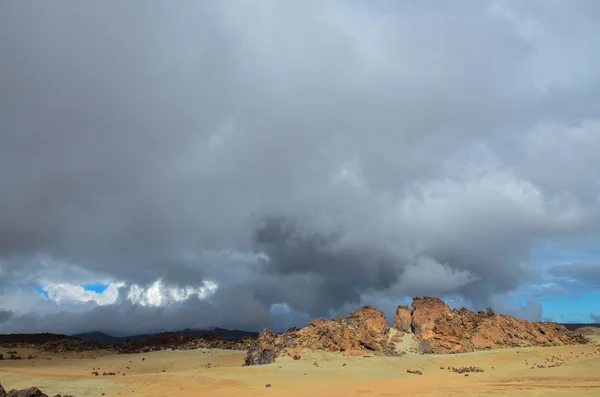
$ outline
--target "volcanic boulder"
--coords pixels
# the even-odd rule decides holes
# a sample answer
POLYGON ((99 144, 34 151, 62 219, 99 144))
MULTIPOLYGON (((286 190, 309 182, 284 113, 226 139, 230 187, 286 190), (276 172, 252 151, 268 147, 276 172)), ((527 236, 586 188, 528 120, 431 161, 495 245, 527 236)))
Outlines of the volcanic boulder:
POLYGON ((286 347, 286 340, 288 343, 288 347, 292 347, 293 343, 291 335, 296 329, 290 329, 282 335, 278 335, 267 329, 262 329, 260 332, 258 337, 254 343, 249 349, 245 357, 245 365, 259 365, 268 364, 274 362, 279 353, 286 347))

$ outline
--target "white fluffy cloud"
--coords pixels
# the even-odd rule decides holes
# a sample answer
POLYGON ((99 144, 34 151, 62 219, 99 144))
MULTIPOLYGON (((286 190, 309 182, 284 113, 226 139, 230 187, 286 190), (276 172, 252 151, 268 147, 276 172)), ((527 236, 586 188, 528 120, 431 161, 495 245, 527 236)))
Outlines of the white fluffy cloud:
POLYGON ((124 283, 116 283, 108 285, 106 289, 102 292, 86 290, 83 286, 70 284, 61 283, 59 284, 50 283, 41 286, 43 290, 47 293, 48 299, 60 305, 63 304, 67 304, 93 302, 100 306, 113 304, 116 302, 119 295, 119 289, 125 285, 124 283))
POLYGON ((179 302, 188 300, 191 296, 197 296, 200 300, 214 293, 218 287, 214 282, 204 282, 203 286, 197 287, 187 286, 182 288, 174 287, 166 287, 160 279, 155 282, 148 287, 141 287, 137 285, 132 285, 129 289, 127 297, 132 303, 144 306, 150 305, 153 306, 166 306, 173 302, 179 302))

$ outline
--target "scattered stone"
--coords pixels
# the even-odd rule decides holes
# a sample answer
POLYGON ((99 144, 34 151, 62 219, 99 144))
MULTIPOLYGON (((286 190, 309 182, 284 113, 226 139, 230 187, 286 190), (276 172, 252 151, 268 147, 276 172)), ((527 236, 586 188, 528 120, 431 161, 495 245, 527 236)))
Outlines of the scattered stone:
POLYGON ((106 376, 113 376, 118 375, 114 372, 103 372, 103 374, 101 375, 106 376))
POLYGON ((406 372, 412 374, 422 375, 422 372, 419 370, 413 370, 407 369, 406 372))
POLYGON ((264 386, 268 388, 272 387, 271 384, 267 384, 264 386))
POLYGON ((472 367, 458 367, 460 368, 452 367, 448 367, 449 370, 455 373, 461 374, 468 373, 477 373, 484 372, 484 370, 478 367, 470 366, 472 367))

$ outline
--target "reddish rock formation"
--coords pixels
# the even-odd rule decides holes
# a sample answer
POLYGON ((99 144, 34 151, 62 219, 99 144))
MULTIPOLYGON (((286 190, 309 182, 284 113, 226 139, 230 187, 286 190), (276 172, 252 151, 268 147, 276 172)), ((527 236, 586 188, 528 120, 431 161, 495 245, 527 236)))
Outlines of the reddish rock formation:
POLYGON ((384 313, 370 306, 366 306, 350 313, 346 318, 336 317, 330 321, 320 318, 311 321, 307 327, 300 329, 294 327, 279 335, 265 329, 261 331, 256 342, 249 350, 245 360, 245 365, 257 365, 271 363, 281 354, 286 354, 296 359, 300 358, 302 349, 322 350, 330 352, 343 352, 347 355, 356 355, 368 353, 379 355, 396 355, 394 345, 388 339, 389 325, 388 327, 384 313))
POLYGON ((397 309, 395 314, 393 327, 398 330, 405 333, 411 332, 411 325, 412 321, 411 314, 411 310, 408 306, 404 305, 400 305, 397 309))
POLYGON ((584 338, 569 331, 564 326, 554 323, 530 322, 516 319, 506 315, 497 315, 490 307, 484 312, 473 312, 464 308, 451 310, 444 302, 437 298, 413 298, 412 327, 415 333, 415 337, 421 342, 421 350, 426 353, 448 353, 469 352, 480 349, 490 349, 508 347, 543 346, 574 344, 582 344, 587 342, 584 338))
POLYGON ((479 349, 488 349, 527 346, 545 346, 588 343, 585 338, 568 330, 564 326, 554 323, 541 323, 524 321, 505 315, 497 315, 490 307, 486 311, 474 312, 463 308, 451 310, 440 298, 414 297, 411 310, 406 306, 399 306, 394 317, 394 327, 399 331, 392 338, 383 313, 369 306, 354 311, 345 318, 337 317, 330 321, 320 318, 312 320, 307 327, 300 329, 294 327, 280 335, 264 329, 249 350, 245 360, 245 365, 254 365, 271 363, 280 355, 287 354, 298 360, 302 356, 302 349, 322 350, 330 352, 343 352, 348 355, 369 353, 390 356, 399 355, 394 345, 405 333, 414 332, 414 338, 420 342, 420 350, 425 353, 452 353, 469 352, 479 349))
POLYGON ((433 336, 433 328, 435 327, 435 323, 444 315, 449 312, 449 308, 440 298, 414 297, 412 304, 413 310, 411 314, 411 326, 415 335, 417 338, 426 340, 433 336))

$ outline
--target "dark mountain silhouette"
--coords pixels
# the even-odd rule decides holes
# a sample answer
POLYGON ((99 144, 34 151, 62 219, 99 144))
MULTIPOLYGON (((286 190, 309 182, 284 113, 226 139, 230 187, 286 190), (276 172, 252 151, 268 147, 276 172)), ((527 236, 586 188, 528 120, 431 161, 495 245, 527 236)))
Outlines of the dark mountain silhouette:
MULTIPOLYGON (((238 340, 244 337, 256 338, 258 336, 258 332, 254 332, 238 330, 231 330, 215 327, 217 328, 195 329, 186 329, 178 331, 180 333, 184 335, 198 337, 209 334, 215 335, 225 340, 238 340)), ((89 333, 84 333, 72 335, 73 337, 84 340, 98 342, 104 344, 117 344, 129 341, 135 341, 147 339, 158 334, 142 334, 117 337, 101 332, 87 332, 89 333)))
POLYGON ((572 331, 580 328, 587 327, 599 327, 600 329, 600 323, 559 323, 562 325, 566 327, 567 329, 572 331))

